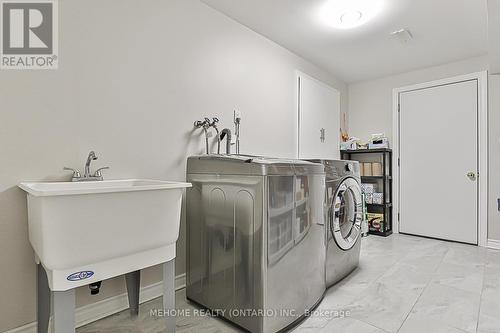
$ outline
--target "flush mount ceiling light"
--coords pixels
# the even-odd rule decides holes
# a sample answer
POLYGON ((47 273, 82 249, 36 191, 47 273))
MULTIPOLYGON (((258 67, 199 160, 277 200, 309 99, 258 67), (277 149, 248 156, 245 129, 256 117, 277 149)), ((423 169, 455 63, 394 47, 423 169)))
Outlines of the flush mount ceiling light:
POLYGON ((326 24, 335 28, 342 29, 351 29, 363 25, 379 14, 383 8, 384 0, 328 0, 320 10, 320 16, 322 21, 326 24))
POLYGON ((342 24, 352 25, 357 23, 362 17, 362 13, 359 11, 350 11, 346 12, 340 16, 340 20, 342 24))

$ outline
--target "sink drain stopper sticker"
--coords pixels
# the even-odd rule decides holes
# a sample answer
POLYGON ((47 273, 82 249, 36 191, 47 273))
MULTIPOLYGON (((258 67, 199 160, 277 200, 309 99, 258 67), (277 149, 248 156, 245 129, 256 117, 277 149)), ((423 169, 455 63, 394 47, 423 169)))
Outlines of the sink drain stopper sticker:
POLYGON ((77 272, 72 274, 67 277, 67 280, 72 281, 78 281, 90 278, 91 277, 95 274, 94 273, 93 271, 80 271, 82 272, 77 272))

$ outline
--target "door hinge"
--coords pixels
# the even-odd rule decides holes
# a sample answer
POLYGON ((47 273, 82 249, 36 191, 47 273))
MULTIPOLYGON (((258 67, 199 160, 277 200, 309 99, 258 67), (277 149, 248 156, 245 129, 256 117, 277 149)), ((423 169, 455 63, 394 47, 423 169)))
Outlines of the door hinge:
POLYGON ((400 112, 400 108, 401 108, 399 103, 398 106, 398 114, 400 112))
POLYGON ((398 158, 398 168, 400 165, 400 158, 398 158))
POLYGON ((398 219, 398 223, 400 220, 400 213, 398 213, 397 217, 398 219))

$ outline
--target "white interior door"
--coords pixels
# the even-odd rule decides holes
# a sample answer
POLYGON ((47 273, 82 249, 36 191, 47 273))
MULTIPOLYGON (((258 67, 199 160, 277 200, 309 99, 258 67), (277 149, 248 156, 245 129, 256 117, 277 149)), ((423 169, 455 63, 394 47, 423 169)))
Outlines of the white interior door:
POLYGON ((305 75, 299 75, 298 79, 299 93, 299 130, 298 157, 302 159, 339 159, 340 155, 339 149, 340 123, 340 93, 335 89, 305 75))
POLYGON ((400 232, 419 235, 474 244, 478 244, 478 183, 477 179, 478 157, 478 80, 471 80, 399 93, 400 110, 399 114, 400 134, 400 232))

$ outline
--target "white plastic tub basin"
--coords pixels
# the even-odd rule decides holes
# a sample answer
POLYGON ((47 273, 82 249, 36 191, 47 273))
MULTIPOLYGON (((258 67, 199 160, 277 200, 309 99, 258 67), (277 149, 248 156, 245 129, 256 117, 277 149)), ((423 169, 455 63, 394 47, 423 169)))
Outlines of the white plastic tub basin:
POLYGON ((29 238, 38 259, 48 272, 50 286, 52 290, 64 290, 158 264, 175 258, 175 245, 179 234, 180 216, 183 190, 192 184, 152 180, 130 179, 126 180, 94 181, 90 182, 22 183, 18 186, 28 193, 28 212, 29 238), (75 275, 82 278, 74 279, 75 273, 83 273, 75 275))

